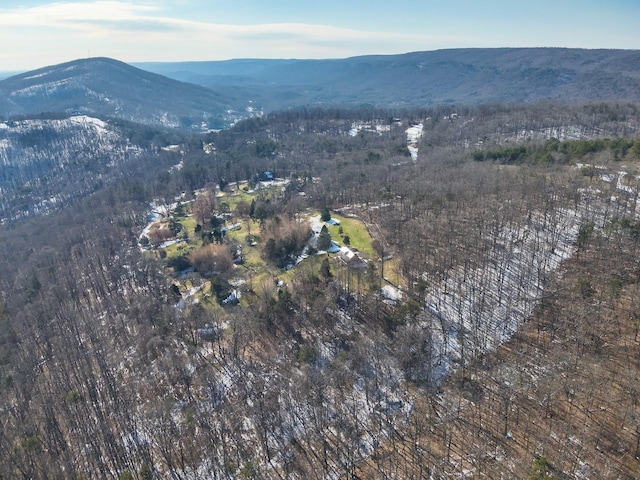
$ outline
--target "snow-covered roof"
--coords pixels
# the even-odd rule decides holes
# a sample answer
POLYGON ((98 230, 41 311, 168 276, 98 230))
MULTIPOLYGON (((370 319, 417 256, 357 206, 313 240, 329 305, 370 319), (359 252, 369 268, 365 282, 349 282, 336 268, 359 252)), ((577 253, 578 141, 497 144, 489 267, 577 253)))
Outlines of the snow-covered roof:
POLYGON ((344 246, 340 248, 340 253, 339 251, 340 256, 346 260, 350 260, 356 257, 356 253, 352 250, 349 248, 345 246, 344 246))

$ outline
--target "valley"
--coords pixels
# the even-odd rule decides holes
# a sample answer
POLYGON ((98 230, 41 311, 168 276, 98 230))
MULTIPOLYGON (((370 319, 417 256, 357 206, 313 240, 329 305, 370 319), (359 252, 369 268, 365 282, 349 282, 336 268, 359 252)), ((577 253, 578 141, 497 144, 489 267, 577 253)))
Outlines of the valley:
MULTIPOLYGON (((259 111, 222 129, 167 128, 148 117, 131 120, 95 113, 0 113, 0 187, 3 223, 0 227, 0 478, 174 479, 289 478, 634 478, 639 468, 640 413, 636 395, 639 273, 640 110, 634 100, 561 103, 547 99, 534 103, 424 104, 395 107, 318 108, 303 104, 295 108, 259 111)), ((498 54, 521 58, 522 52, 476 52, 476 64, 498 54)), ((615 63, 620 51, 608 57, 598 50, 593 61, 615 63)), ((49 68, 22 79, 31 82, 53 73, 49 68)), ((295 62, 281 61, 268 67, 294 69, 295 62)), ((261 68, 260 62, 249 62, 236 73, 261 68)), ((448 52, 461 59, 471 52, 448 52)))

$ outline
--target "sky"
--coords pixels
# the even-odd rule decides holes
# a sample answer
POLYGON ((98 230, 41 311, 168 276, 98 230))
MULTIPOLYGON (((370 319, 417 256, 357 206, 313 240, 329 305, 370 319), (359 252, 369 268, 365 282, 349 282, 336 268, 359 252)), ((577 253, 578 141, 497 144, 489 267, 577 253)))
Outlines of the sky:
POLYGON ((237 58, 340 58, 372 54, 392 54, 453 48, 505 47, 563 47, 640 49, 640 0, 401 0, 178 0, 0 0, 0 71, 25 71, 81 58, 103 56, 127 62, 223 60, 237 58))

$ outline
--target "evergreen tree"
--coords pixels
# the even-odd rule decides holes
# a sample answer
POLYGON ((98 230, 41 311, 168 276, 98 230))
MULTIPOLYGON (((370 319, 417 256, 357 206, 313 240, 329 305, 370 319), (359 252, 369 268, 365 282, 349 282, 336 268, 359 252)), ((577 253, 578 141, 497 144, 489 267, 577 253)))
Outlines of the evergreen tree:
POLYGON ((322 279, 327 280, 331 278, 332 274, 330 270, 330 266, 328 258, 324 258, 321 264, 319 272, 322 279))
POLYGON ((330 212, 328 208, 324 208, 321 213, 321 220, 324 222, 328 222, 330 219, 331 221, 331 216, 330 212))
POLYGON ((318 239, 317 246, 318 250, 328 250, 331 246, 332 239, 327 227, 324 225, 321 230, 318 239))

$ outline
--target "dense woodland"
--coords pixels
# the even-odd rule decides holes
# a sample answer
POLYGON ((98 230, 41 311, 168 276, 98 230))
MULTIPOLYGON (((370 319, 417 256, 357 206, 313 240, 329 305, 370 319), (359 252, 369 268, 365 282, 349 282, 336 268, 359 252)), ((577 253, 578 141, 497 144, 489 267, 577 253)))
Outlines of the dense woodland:
POLYGON ((0 478, 226 479, 243 478, 635 478, 640 470, 640 405, 638 401, 638 308, 640 225, 636 211, 640 170, 640 108, 635 104, 538 105, 499 105, 394 111, 300 109, 242 121, 229 130, 190 137, 178 151, 163 152, 156 163, 151 148, 133 174, 112 177, 94 192, 56 212, 4 225, 0 231, 0 478), (152 201, 171 203, 176 196, 214 185, 223 190, 236 181, 258 182, 265 171, 292 181, 279 197, 258 202, 262 233, 310 208, 353 215, 367 224, 378 256, 357 274, 337 262, 297 269, 285 286, 254 285, 250 304, 211 309, 200 303, 177 309, 176 291, 160 257, 143 253, 138 244, 152 201), (406 128, 419 122, 424 126, 415 161, 408 150, 406 128), (378 292, 391 282, 403 292, 401 301, 391 302, 378 292))

